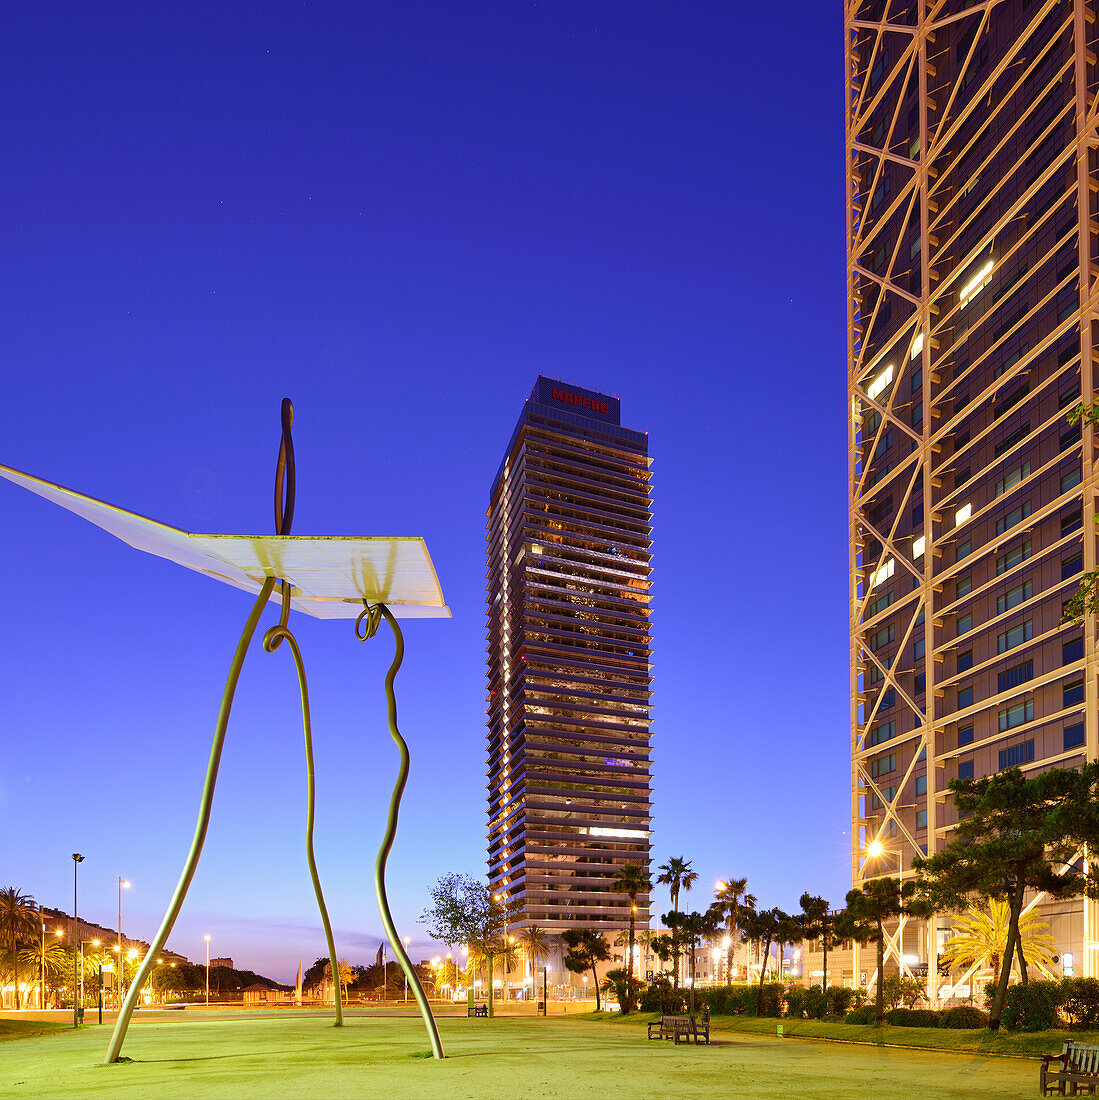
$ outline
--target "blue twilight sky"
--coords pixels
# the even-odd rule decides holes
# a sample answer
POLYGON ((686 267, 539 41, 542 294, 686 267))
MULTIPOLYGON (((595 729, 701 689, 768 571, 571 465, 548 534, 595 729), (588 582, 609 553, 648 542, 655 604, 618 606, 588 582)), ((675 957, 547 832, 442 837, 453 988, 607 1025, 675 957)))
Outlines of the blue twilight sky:
MULTIPOLYGON (((294 398, 298 488, 294 534, 423 534, 432 553, 454 620, 409 623, 399 705, 414 764, 389 879, 398 927, 429 951, 416 919, 438 874, 484 870, 484 516, 489 485, 522 405, 539 372, 621 396, 623 424, 648 431, 654 464, 654 864, 683 854, 702 876, 688 902, 702 908, 717 877, 746 875, 762 903, 794 907, 805 888, 839 901, 849 885, 849 822, 841 10, 838 5, 679 2, 402 3, 9 6, 0 51, 4 154, 0 175, 0 336, 4 423, 0 461, 183 528, 269 533, 280 398, 294 398)), ((14 884, 49 906, 71 907, 72 851, 81 850, 81 912, 113 927, 119 873, 135 883, 124 899, 124 931, 151 938, 189 845, 221 687, 250 597, 130 549, 82 521, 2 483, 3 742, 0 767, 0 885, 14 884)), ((255 647, 244 665, 204 856, 170 946, 197 959, 210 932, 213 952, 284 979, 324 951, 303 853, 304 773, 296 687, 286 651, 270 656, 255 647)), ((370 878, 395 765, 380 691, 389 643, 357 644, 348 624, 296 622, 310 676, 320 797, 316 849, 341 955, 369 962, 381 934, 370 878)))

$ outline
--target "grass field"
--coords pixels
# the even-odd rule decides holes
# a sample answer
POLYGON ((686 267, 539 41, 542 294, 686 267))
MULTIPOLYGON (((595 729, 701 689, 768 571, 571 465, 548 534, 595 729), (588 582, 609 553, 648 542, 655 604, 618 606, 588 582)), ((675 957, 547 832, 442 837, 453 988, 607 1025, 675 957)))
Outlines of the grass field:
POLYGON ((305 1097, 316 1100, 332 1097, 439 1098, 704 1097, 798 1098, 990 1098, 1027 1096, 1036 1091, 1038 1066, 1032 1060, 794 1040, 740 1030, 714 1030, 714 1045, 696 1047, 646 1039, 644 1029, 587 1018, 440 1019, 439 1026, 448 1056, 442 1063, 430 1059, 423 1026, 417 1018, 350 1015, 343 1029, 334 1029, 330 1018, 307 1013, 270 1015, 224 1013, 201 1017, 145 1018, 132 1024, 123 1053, 134 1061, 108 1066, 100 1065, 110 1028, 93 1026, 32 1032, 3 1044, 0 1054, 0 1097, 173 1098, 305 1097))

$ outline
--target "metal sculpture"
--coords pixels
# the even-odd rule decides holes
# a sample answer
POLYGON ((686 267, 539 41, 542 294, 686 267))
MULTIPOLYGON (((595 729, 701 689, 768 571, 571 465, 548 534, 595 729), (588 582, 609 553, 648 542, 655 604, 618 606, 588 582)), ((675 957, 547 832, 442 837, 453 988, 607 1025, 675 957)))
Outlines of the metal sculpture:
POLYGON ((333 972, 336 1026, 343 1024, 337 955, 313 851, 315 784, 308 688, 300 649, 288 623, 291 607, 320 618, 355 618, 355 635, 363 641, 374 637, 383 619, 390 626, 395 640, 395 655, 385 680, 389 730, 401 757, 385 833, 376 861, 375 886, 382 921, 389 941, 416 997, 436 1059, 444 1057, 438 1030, 420 982, 395 928, 386 896, 384 877, 409 768, 409 751, 397 727, 394 681, 403 659, 404 641, 391 606, 406 616, 448 617, 448 612, 423 539, 360 537, 347 538, 291 536, 296 482, 292 435, 293 407, 289 397, 282 402, 282 433, 275 472, 275 537, 197 535, 166 526, 1 465, 0 475, 78 514, 134 546, 240 588, 259 591, 235 650, 223 692, 192 844, 166 914, 128 992, 113 1031, 105 1062, 117 1062, 141 988, 172 930, 197 867, 207 832, 220 759, 239 675, 263 610, 278 584, 282 599, 279 623, 265 632, 262 647, 273 654, 286 640, 295 665, 301 698, 307 777, 306 854, 333 972))

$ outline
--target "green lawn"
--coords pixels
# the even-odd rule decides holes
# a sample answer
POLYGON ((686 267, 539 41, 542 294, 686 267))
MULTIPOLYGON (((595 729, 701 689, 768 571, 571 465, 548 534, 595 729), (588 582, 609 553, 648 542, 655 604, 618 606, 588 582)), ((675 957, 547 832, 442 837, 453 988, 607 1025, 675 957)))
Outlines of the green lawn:
POLYGON ((422 1025, 417 1018, 350 1015, 344 1029, 336 1030, 327 1015, 179 1014, 173 1019, 146 1017, 132 1024, 123 1053, 134 1061, 107 1067, 100 1065, 110 1028, 87 1025, 78 1032, 62 1029, 6 1043, 0 1056, 0 1097, 171 1098, 304 1097, 313 1100, 332 1097, 427 1098, 503 1098, 642 1097, 861 1098, 987 1098, 1031 1095, 1037 1088, 1037 1064, 1032 1060, 783 1039, 741 1030, 714 1030, 715 1045, 698 1047, 646 1040, 644 1029, 588 1018, 498 1018, 492 1021, 445 1017, 438 1022, 448 1057, 441 1064, 430 1059, 422 1025))

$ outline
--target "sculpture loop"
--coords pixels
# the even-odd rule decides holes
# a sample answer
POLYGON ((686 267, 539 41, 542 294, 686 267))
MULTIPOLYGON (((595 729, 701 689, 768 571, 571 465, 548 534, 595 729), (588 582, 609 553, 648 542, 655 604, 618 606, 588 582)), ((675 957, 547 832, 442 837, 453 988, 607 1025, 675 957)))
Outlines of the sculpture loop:
POLYGON ((407 745, 398 729, 394 683, 395 677, 403 661, 404 649, 403 637, 395 618, 385 605, 381 603, 367 607, 356 622, 355 633, 361 641, 374 637, 383 618, 391 627, 395 641, 395 654, 385 679, 389 731, 401 757, 398 775, 391 798, 386 830, 376 861, 375 886, 381 916, 388 940, 413 992, 429 1035, 433 1056, 438 1059, 445 1058, 436 1024, 418 976, 408 957, 394 924, 387 900, 384 878, 387 860, 394 842, 401 800, 409 772, 409 753, 407 745), (366 619, 365 633, 360 633, 360 624, 366 619))
POLYGON ((285 536, 291 533, 295 501, 296 477, 293 444, 291 432, 293 420, 293 404, 289 397, 283 399, 281 409, 281 421, 282 433, 277 461, 276 472, 274 504, 276 534, 285 536), (285 506, 284 503, 284 484, 285 486, 285 506))

